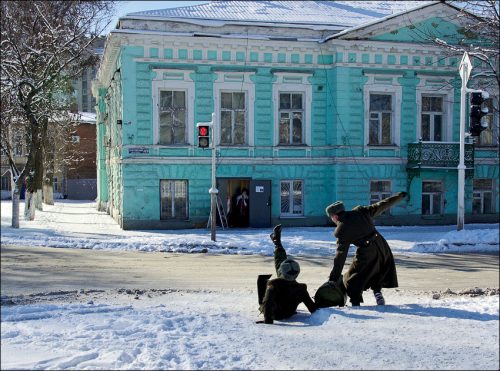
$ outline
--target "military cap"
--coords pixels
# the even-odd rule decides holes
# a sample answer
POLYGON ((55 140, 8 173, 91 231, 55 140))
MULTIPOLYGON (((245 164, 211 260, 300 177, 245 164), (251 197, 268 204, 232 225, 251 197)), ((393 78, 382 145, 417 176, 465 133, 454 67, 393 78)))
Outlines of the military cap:
POLYGON ((334 203, 333 203, 326 208, 326 213, 329 217, 334 214, 338 214, 343 211, 345 211, 344 205, 342 201, 338 201, 334 203))

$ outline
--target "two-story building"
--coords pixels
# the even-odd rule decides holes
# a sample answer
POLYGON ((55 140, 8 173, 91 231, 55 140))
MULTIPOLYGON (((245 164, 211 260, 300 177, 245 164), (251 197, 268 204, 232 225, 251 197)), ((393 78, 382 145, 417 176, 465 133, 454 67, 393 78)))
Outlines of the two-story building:
MULTIPOLYGON (((210 214, 211 150, 199 148, 196 123, 209 121, 215 113, 216 177, 219 201, 232 226, 267 227, 277 223, 292 226, 326 226, 325 206, 336 200, 343 200, 348 208, 373 202, 399 191, 408 190, 410 197, 378 220, 384 224, 454 224, 457 219, 460 94, 459 56, 447 56, 441 48, 423 36, 430 30, 444 40, 455 43, 463 27, 459 9, 441 2, 259 1, 217 1, 202 5, 128 14, 107 37, 104 55, 92 90, 98 102, 97 119, 98 208, 108 211, 124 229, 164 229, 206 226, 210 214), (238 200, 245 189, 248 193, 247 208, 241 208, 238 200)), ((492 115, 490 126, 474 144, 468 136, 465 154, 466 169, 465 222, 498 221, 498 115, 492 115)), ((484 65, 474 59, 474 67, 478 72, 484 65)), ((470 81, 470 86, 481 87, 481 81, 470 81)))

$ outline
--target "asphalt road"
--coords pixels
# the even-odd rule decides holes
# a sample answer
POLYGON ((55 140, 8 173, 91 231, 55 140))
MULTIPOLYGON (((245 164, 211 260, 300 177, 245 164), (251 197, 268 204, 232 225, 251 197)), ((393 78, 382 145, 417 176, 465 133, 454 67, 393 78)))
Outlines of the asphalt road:
MULTIPOLYGON (((73 249, 9 246, 1 245, 1 296, 14 296, 68 290, 90 289, 103 290, 124 288, 135 289, 212 290, 229 289, 244 289, 255 290, 257 274, 274 273, 272 257, 236 255, 188 254, 73 249)), ((427 291, 456 290, 478 287, 483 288, 499 288, 499 254, 407 254, 409 255, 395 255, 400 289, 407 290, 427 291)), ((296 257, 301 266, 300 282, 304 282, 313 290, 321 285, 327 278, 331 268, 332 258, 305 257, 296 257)), ((346 266, 350 263, 349 257, 346 266)))

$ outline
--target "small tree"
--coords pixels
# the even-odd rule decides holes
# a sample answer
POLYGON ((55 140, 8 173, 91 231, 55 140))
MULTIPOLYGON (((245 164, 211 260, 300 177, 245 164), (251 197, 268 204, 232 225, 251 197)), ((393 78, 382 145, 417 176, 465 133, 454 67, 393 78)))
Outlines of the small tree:
POLYGON ((31 221, 34 217, 33 194, 42 189, 44 166, 44 159, 48 144, 49 123, 61 117, 63 111, 69 111, 69 105, 63 98, 66 79, 78 76, 83 69, 97 64, 98 59, 90 50, 91 44, 109 24, 114 11, 114 1, 2 1, 1 6, 1 52, 2 56, 1 71, 2 131, 10 134, 2 136, 1 147, 4 154, 8 159, 15 182, 13 197, 13 227, 19 227, 18 215, 19 193, 22 182, 26 181, 26 217, 31 221), (26 164, 19 170, 13 157, 12 146, 7 142, 15 132, 25 134, 27 153, 26 164))

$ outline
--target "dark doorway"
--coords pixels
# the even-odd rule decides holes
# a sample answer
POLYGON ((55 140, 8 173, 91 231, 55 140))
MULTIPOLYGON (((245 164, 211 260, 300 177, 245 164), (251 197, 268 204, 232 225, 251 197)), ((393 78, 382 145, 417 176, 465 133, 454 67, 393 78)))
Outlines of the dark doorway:
POLYGON ((250 180, 248 179, 237 178, 225 179, 220 178, 217 180, 218 184, 219 195, 228 221, 228 227, 236 227, 245 228, 249 226, 249 207, 250 203, 249 188, 250 180))

